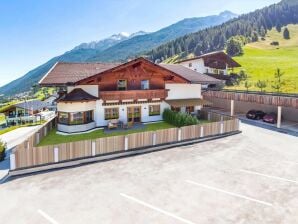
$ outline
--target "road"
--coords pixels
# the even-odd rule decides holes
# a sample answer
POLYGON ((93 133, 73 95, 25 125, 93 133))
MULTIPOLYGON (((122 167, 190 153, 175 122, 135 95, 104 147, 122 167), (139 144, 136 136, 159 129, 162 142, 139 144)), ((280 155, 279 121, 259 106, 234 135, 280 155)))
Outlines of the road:
POLYGON ((225 224, 235 223, 248 224, 260 223, 265 224, 298 223, 298 138, 249 125, 241 124, 242 133, 234 136, 216 140, 133 157, 114 160, 18 178, 0 185, 0 211, 1 223, 10 224, 26 223, 35 224, 49 223, 60 224, 102 223, 107 224, 134 224, 147 223, 170 224, 182 223, 193 224, 212 224, 216 223, 225 224))

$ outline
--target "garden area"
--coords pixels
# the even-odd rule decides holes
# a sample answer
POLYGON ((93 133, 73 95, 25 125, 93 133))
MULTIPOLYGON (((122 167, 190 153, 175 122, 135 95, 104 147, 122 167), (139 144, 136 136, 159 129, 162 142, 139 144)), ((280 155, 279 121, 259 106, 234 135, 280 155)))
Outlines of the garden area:
POLYGON ((165 110, 163 114, 164 121, 153 123, 144 124, 144 128, 140 129, 132 129, 123 131, 107 133, 104 132, 104 129, 95 130, 89 133, 79 134, 66 135, 56 134, 57 130, 53 129, 47 136, 42 139, 38 146, 52 145, 57 144, 72 142, 86 140, 115 136, 124 135, 142 132, 150 131, 154 131, 171 128, 186 126, 197 124, 209 123, 211 121, 205 120, 198 120, 197 118, 187 114, 174 112, 170 110, 165 110))

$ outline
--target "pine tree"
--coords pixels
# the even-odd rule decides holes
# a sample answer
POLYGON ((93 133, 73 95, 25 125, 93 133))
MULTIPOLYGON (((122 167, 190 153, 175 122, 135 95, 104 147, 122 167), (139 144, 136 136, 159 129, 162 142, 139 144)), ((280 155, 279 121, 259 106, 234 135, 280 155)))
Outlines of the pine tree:
POLYGON ((235 56, 242 55, 243 53, 242 45, 241 40, 240 42, 237 38, 233 37, 231 38, 227 41, 226 48, 226 50, 227 54, 231 56, 235 56))
POLYGON ((286 40, 290 39, 290 33, 287 27, 286 27, 283 32, 283 35, 284 39, 288 39, 286 40))

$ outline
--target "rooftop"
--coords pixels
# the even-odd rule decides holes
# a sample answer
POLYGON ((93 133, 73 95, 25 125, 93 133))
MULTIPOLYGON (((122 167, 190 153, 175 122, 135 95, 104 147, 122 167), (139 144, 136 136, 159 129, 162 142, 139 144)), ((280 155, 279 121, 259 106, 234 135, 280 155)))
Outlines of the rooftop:
POLYGON ((139 58, 132 61, 123 64, 115 63, 70 63, 60 62, 55 64, 39 83, 44 86, 54 86, 65 85, 70 84, 71 85, 90 77, 109 71, 115 71, 119 68, 130 65, 134 63, 144 62, 152 64, 163 69, 165 69, 182 77, 190 82, 197 83, 217 83, 221 81, 197 72, 187 68, 181 65, 165 64, 155 64, 142 58, 139 58))
POLYGON ((212 52, 205 54, 192 58, 187 59, 177 62, 178 64, 184 62, 192 61, 200 59, 204 59, 204 62, 205 66, 213 68, 224 69, 226 68, 226 64, 231 68, 237 67, 241 67, 241 65, 234 60, 228 55, 225 52, 221 51, 215 51, 217 52, 212 52))

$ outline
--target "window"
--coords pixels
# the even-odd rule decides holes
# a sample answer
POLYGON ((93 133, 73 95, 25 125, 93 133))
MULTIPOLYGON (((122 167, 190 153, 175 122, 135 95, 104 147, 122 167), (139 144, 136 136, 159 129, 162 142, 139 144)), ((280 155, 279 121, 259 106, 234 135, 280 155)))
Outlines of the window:
POLYGON ((160 115, 160 105, 149 105, 149 116, 155 116, 160 115))
POLYGON ((85 114, 85 122, 88 123, 92 122, 93 120, 93 111, 87 111, 85 114))
POLYGON ((118 80, 117 85, 117 89, 120 90, 127 90, 127 80, 118 80))
POLYGON ((207 68, 206 71, 207 75, 209 72, 209 70, 207 68))
POLYGON ((186 113, 190 113, 189 114, 194 112, 194 106, 187 106, 186 109, 186 113))
POLYGON ((70 123, 71 125, 75 125, 84 124, 84 113, 82 112, 78 112, 74 113, 70 113, 70 123))
POLYGON ((220 75, 224 75, 224 71, 222 70, 219 71, 220 75))
POLYGON ((118 119, 119 117, 119 108, 105 108, 105 120, 118 119))
POLYGON ((69 113, 61 112, 59 112, 58 118, 58 122, 61 124, 68 124, 69 120, 69 113))
POLYGON ((219 74, 219 70, 217 69, 213 69, 213 73, 215 74, 219 74))
POLYGON ((175 112, 180 112, 181 110, 181 108, 179 107, 173 107, 172 105, 171 110, 175 112))
POLYGON ((90 111, 80 112, 69 113, 65 112, 59 112, 58 119, 58 123, 68 125, 77 125, 86 124, 92 122, 93 122, 93 112, 91 109, 90 111))
POLYGON ((142 80, 141 83, 141 89, 144 90, 148 90, 149 88, 149 80, 142 80))
POLYGON ((189 67, 192 67, 192 63, 189 63, 189 67))

